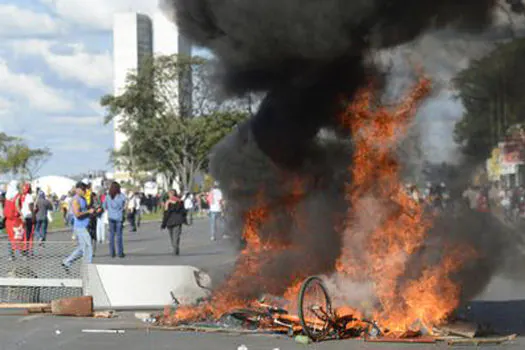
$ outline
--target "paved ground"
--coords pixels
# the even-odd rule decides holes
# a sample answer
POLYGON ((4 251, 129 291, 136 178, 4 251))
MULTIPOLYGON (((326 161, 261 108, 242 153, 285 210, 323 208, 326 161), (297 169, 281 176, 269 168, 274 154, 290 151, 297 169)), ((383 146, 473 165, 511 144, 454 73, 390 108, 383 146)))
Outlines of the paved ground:
MULTIPOLYGON (((0 316, 0 350, 103 349, 128 350, 195 349, 203 350, 220 349, 234 350, 244 344, 249 350, 296 349, 382 349, 398 348, 419 349, 426 347, 421 345, 403 346, 372 344, 352 340, 327 342, 306 347, 285 337, 265 336, 249 336, 186 334, 156 331, 147 332, 140 328, 144 326, 132 313, 121 313, 117 319, 105 320, 62 318, 38 315, 32 316, 0 316), (86 334, 81 331, 85 329, 126 329, 126 334, 86 334)), ((208 221, 202 218, 190 228, 186 228, 182 239, 181 256, 172 256, 167 233, 160 231, 158 223, 145 224, 137 234, 126 233, 125 240, 127 257, 123 259, 111 259, 108 255, 107 246, 99 246, 95 261, 103 263, 146 264, 158 265, 162 264, 193 265, 215 273, 227 271, 235 259, 235 251, 227 240, 211 242, 208 236, 208 221)), ((465 315, 474 320, 494 324, 502 332, 516 332, 525 334, 525 289, 525 283, 514 282, 499 276, 495 279, 484 294, 465 309, 465 315)), ((52 241, 69 241, 72 237, 67 233, 56 233, 49 236, 52 241)), ((525 349, 525 338, 518 338, 517 342, 505 346, 505 348, 525 349)), ((432 345, 427 348, 445 348, 445 345, 432 345)))
MULTIPOLYGON (((124 234, 124 246, 126 255, 124 259, 110 257, 108 244, 98 244, 96 251, 94 262, 108 264, 141 265, 189 265, 213 272, 218 270, 223 271, 235 261, 236 251, 232 247, 232 242, 228 240, 211 241, 208 234, 209 228, 208 219, 195 219, 193 226, 184 226, 181 241, 181 249, 180 256, 174 256, 167 230, 160 230, 160 222, 146 223, 141 226, 137 233, 130 233, 125 227, 124 234)), ((71 241, 71 234, 62 232, 49 235, 49 241, 71 241)), ((72 250, 75 245, 72 241, 72 250)))

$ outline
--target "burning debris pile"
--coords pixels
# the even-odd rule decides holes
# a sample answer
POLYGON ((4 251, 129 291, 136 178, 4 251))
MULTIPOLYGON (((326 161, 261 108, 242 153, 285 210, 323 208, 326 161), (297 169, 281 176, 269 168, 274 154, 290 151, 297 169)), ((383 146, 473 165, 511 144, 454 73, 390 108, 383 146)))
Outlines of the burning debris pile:
MULTIPOLYGON (((172 8, 181 31, 199 44, 211 48, 217 56, 223 86, 228 93, 237 94, 258 91, 266 94, 256 115, 218 145, 213 152, 210 168, 224 192, 229 206, 228 231, 245 242, 233 272, 222 284, 216 286, 209 300, 194 307, 180 307, 162 323, 178 325, 232 319, 242 320, 242 326, 291 332, 303 331, 305 327, 300 321, 301 309, 297 302, 303 281, 313 275, 326 275, 328 291, 332 296, 336 320, 347 319, 346 328, 356 337, 376 331, 401 337, 407 334, 432 333, 434 327, 445 321, 462 302, 472 297, 484 287, 498 266, 503 237, 489 218, 468 213, 437 219, 411 200, 403 191, 396 151, 415 114, 417 107, 430 92, 431 82, 422 77, 398 106, 381 107, 384 82, 372 60, 374 51, 395 46, 411 40, 426 30, 451 26, 473 30, 481 29, 489 23, 495 1, 398 1, 300 0, 230 1, 208 0, 166 0, 166 5, 172 8), (260 304, 261 295, 277 295, 289 303, 285 306, 260 304), (494 233, 479 239, 477 232, 482 229, 494 233), (364 89, 368 80, 375 82, 364 89)), ((330 314, 327 306, 315 309, 330 314)))
MULTIPOLYGON (((317 257, 303 255, 300 261, 305 264, 303 272, 298 271, 286 290, 268 275, 263 273, 273 260, 302 247, 295 242, 281 242, 264 235, 266 225, 272 226, 272 209, 264 200, 265 190, 258 193, 258 201, 261 205, 245 212, 243 236, 246 243, 233 272, 226 282, 215 290, 210 299, 197 306, 181 307, 174 314, 163 320, 165 324, 191 324, 216 320, 217 324, 255 330, 266 330, 293 335, 304 332, 306 327, 319 323, 319 328, 332 327, 339 338, 352 337, 377 337, 381 335, 402 339, 415 338, 425 334, 433 334, 435 327, 447 321, 460 302, 461 287, 452 277, 466 262, 476 260, 476 253, 463 246, 446 251, 434 265, 422 266, 414 278, 409 278, 412 255, 421 253, 427 241, 427 235, 432 222, 432 215, 425 213, 422 207, 405 194, 399 174, 400 167, 393 151, 400 138, 409 126, 417 106, 431 89, 431 82, 423 77, 399 106, 385 108, 376 104, 376 95, 373 86, 360 90, 341 116, 341 133, 344 129, 352 136, 353 148, 351 165, 348 169, 348 182, 343 193, 348 210, 340 228, 341 246, 340 255, 325 272, 335 284, 348 281, 357 285, 367 283, 372 285, 373 305, 347 304, 348 297, 356 296, 351 288, 333 296, 334 310, 330 300, 328 306, 319 306, 317 311, 306 311, 314 314, 306 315, 303 304, 308 297, 300 287, 309 274, 308 261, 317 257), (268 303, 255 292, 272 293, 283 296, 268 303), (358 242, 359 234, 366 234, 367 242, 358 242), (257 283, 253 289, 252 281, 257 283)), ((292 210, 305 196, 302 181, 295 179, 295 189, 283 204, 292 210)), ((299 230, 304 227, 301 223, 303 212, 291 213, 299 230)), ((334 287, 325 289, 329 295, 334 287)), ((314 296, 313 304, 320 299, 314 296)))

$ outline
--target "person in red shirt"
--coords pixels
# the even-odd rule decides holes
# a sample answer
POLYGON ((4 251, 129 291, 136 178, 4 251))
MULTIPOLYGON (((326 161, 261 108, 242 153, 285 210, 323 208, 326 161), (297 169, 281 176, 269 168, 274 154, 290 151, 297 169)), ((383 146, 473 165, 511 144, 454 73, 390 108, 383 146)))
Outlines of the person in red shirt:
POLYGON ((480 212, 489 212, 490 210, 487 190, 483 189, 479 191, 477 198, 477 210, 480 212))
POLYGON ((25 224, 20 209, 22 205, 22 197, 18 189, 18 182, 12 181, 8 186, 4 206, 5 227, 8 235, 9 245, 9 252, 11 260, 14 260, 16 251, 20 251, 24 255, 30 248, 30 240, 28 240, 28 235, 26 235, 25 224))

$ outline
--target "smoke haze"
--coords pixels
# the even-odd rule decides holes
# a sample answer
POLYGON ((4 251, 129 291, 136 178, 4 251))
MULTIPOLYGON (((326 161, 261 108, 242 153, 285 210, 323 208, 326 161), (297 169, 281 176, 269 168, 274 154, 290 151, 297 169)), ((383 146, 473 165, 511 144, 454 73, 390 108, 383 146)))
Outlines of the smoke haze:
MULTIPOLYGON (((354 245, 357 256, 382 211, 387 215, 390 208, 375 207, 374 198, 370 198, 369 227, 365 225, 347 242, 340 232, 349 206, 344 197, 352 156, 352 140, 335 132, 331 138, 318 138, 320 129, 337 129, 336 117, 341 111, 340 99, 350 99, 369 78, 380 76, 381 66, 373 56, 383 49, 383 60, 394 62, 384 99, 396 99, 414 79, 413 63, 422 63, 425 71, 436 78, 435 100, 425 103, 418 116, 417 123, 425 143, 423 157, 433 160, 454 158, 454 149, 450 147, 442 156, 443 144, 450 142, 450 123, 461 114, 460 104, 450 103, 450 90, 444 88, 458 70, 467 66, 468 59, 486 53, 491 47, 484 40, 478 44, 465 39, 449 40, 446 36, 461 30, 472 33, 485 29, 494 18, 495 0, 398 1, 368 0, 166 0, 166 6, 174 10, 180 31, 198 44, 211 49, 219 60, 222 88, 234 96, 256 91, 266 94, 256 115, 216 146, 211 159, 211 173, 219 181, 229 205, 228 232, 240 238, 248 211, 263 207, 267 218, 259 230, 262 241, 281 245, 286 248, 270 252, 271 256, 261 257, 264 263, 255 275, 247 276, 238 293, 240 297, 251 298, 263 292, 281 294, 293 282, 308 275, 331 273, 343 246, 354 245), (420 36, 431 29, 436 34, 420 36)), ((481 256, 455 277, 465 285, 463 298, 468 299, 480 291, 500 265, 506 235, 498 235, 505 230, 489 217, 460 212, 456 216, 439 219, 431 231, 425 248, 410 258, 411 272, 415 276, 451 245, 461 242, 476 248, 481 256)), ((502 31, 498 26, 493 33, 502 31)))

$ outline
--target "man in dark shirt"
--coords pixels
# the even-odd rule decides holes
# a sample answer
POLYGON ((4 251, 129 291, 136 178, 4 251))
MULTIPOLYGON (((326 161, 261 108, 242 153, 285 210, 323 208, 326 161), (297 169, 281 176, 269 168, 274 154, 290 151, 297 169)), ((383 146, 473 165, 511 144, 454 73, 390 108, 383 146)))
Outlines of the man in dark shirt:
POLYGON ((38 238, 40 242, 44 242, 46 239, 48 224, 48 213, 53 210, 53 206, 51 202, 46 198, 45 193, 41 191, 38 196, 39 197, 36 203, 36 220, 35 233, 38 238))

